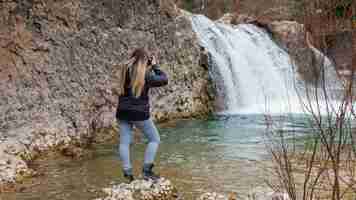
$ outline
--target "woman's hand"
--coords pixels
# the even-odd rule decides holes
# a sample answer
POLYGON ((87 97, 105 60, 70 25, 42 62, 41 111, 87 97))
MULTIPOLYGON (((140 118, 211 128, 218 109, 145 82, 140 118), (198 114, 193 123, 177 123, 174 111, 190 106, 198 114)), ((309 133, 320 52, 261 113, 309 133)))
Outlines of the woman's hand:
POLYGON ((155 56, 154 55, 150 56, 152 57, 151 64, 152 66, 157 64, 157 61, 155 56))

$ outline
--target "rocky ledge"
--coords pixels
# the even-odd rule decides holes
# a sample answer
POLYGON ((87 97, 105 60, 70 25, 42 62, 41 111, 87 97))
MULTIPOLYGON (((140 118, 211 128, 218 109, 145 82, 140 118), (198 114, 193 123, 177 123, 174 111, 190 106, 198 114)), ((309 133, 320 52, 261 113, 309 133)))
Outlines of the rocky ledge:
POLYGON ((171 200, 178 199, 178 195, 177 191, 170 181, 166 179, 162 178, 157 181, 153 182, 154 181, 136 180, 129 184, 122 183, 124 184, 115 185, 109 188, 104 188, 103 191, 107 196, 103 198, 98 198, 94 200, 171 200))
MULTIPOLYGON (((136 180, 129 184, 124 183, 107 188, 104 188, 103 191, 106 195, 106 197, 93 199, 96 200, 180 200, 185 199, 179 194, 177 190, 170 181, 164 178, 162 178, 154 182, 150 181, 140 180, 136 180)), ((196 200, 237 200, 235 196, 231 195, 227 197, 221 194, 215 193, 205 193, 196 200)))

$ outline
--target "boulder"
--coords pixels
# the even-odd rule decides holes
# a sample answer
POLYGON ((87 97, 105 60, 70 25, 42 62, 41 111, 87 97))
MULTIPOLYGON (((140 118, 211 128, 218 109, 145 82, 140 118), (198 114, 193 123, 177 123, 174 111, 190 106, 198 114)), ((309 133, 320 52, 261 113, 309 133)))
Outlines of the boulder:
POLYGON ((141 180, 136 180, 129 184, 122 183, 124 184, 115 185, 109 188, 104 188, 103 191, 107 196, 103 198, 98 198, 94 200, 173 200, 178 199, 177 191, 174 187, 169 180, 162 178, 154 182, 150 180, 149 181, 141 180))
MULTIPOLYGON (((157 181, 153 182, 154 181, 136 180, 129 184, 124 183, 112 186, 108 188, 104 188, 103 191, 107 197, 97 198, 93 200, 173 200, 184 199, 184 197, 180 195, 176 188, 172 184, 170 181, 164 178, 162 178, 157 181)), ((237 195, 234 191, 228 195, 221 194, 214 192, 206 192, 198 197, 197 200, 238 200, 237 195)))

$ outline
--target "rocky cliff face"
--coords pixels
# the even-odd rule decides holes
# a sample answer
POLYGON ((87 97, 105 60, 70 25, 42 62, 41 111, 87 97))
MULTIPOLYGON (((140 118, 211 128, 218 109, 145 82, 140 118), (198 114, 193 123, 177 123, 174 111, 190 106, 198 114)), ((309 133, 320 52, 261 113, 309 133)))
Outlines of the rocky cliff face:
POLYGON ((316 67, 313 61, 315 57, 312 50, 306 45, 305 30, 304 25, 299 23, 295 21, 273 21, 267 25, 268 28, 273 34, 274 39, 289 53, 294 62, 296 70, 302 79, 308 83, 312 83, 316 76, 316 67))
POLYGON ((300 12, 301 11, 297 9, 301 2, 290 0, 255 0, 253 1, 247 0, 187 0, 175 0, 176 4, 180 7, 188 10, 194 13, 198 13, 203 14, 207 16, 211 19, 215 20, 220 18, 228 12, 242 14, 247 14, 256 16, 260 19, 266 20, 269 19, 277 20, 280 19, 286 20, 290 20, 295 17, 297 17, 300 12))
POLYGON ((93 129, 112 126, 115 122, 114 117, 117 98, 111 93, 112 73, 116 64, 126 59, 130 51, 137 47, 144 46, 158 53, 162 69, 168 73, 170 79, 169 86, 152 91, 153 117, 157 120, 166 120, 178 117, 187 117, 210 113, 212 108, 208 90, 209 84, 208 72, 199 65, 199 48, 189 20, 169 1, 149 0, 126 1, 122 0, 111 1, 67 0, 60 1, 52 0, 10 0, 1 3, 0 12, 0 96, 0 183, 14 181, 17 173, 26 169, 26 160, 31 160, 35 153, 59 146, 67 146, 75 141, 79 144, 92 140, 93 129))

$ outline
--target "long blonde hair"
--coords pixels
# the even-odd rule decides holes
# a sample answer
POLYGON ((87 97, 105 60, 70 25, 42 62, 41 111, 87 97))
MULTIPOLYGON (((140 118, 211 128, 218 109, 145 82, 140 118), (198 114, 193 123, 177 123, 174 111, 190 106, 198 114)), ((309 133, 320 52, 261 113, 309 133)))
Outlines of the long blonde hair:
POLYGON ((120 95, 124 94, 125 90, 125 85, 127 77, 126 78, 127 74, 129 74, 130 82, 130 86, 133 93, 135 97, 137 97, 141 96, 145 83, 145 76, 147 67, 148 59, 148 55, 147 51, 142 48, 139 48, 134 51, 130 57, 130 59, 127 63, 122 66, 120 81, 120 90, 119 95, 120 95))

